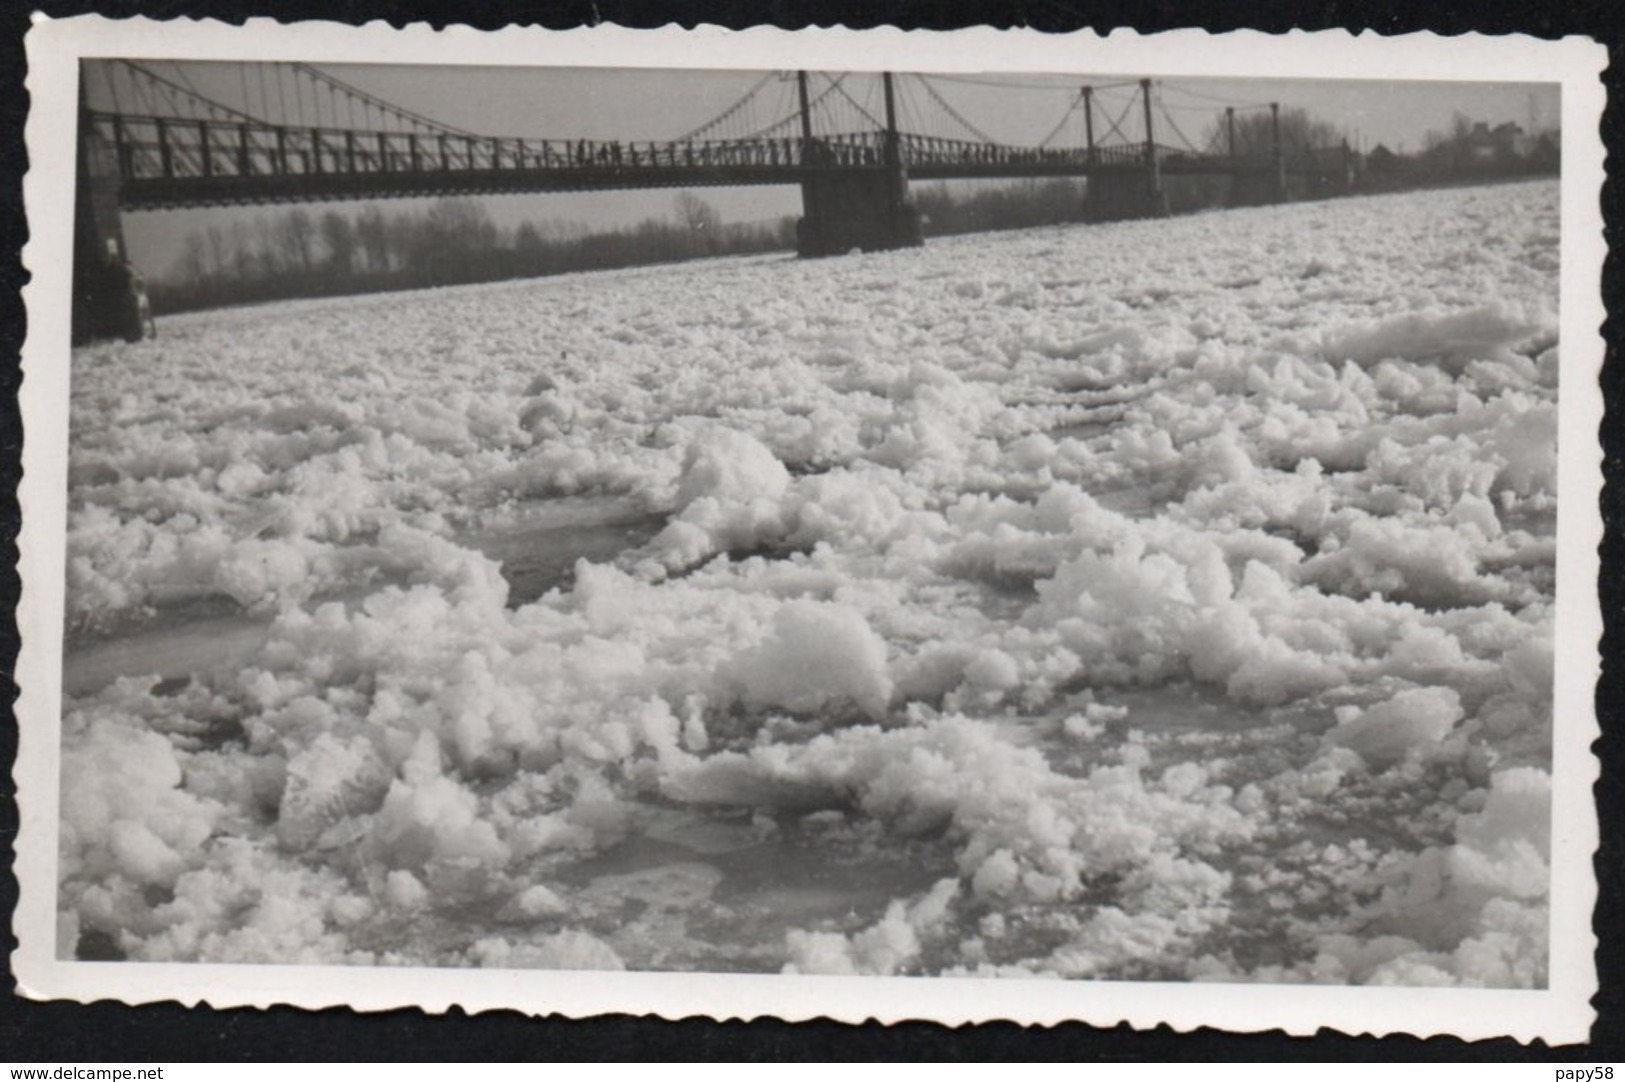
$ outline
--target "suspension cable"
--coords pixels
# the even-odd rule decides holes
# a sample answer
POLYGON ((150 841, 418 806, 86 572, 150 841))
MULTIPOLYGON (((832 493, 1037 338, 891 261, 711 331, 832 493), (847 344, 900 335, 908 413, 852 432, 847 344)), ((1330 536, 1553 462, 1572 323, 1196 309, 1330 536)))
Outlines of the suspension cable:
MULTIPOLYGON (((136 62, 122 59, 115 62, 170 92, 178 93, 196 101, 201 106, 248 121, 257 121, 257 118, 212 101, 165 78, 136 62)), ((179 112, 183 111, 176 104, 174 98, 169 97, 170 104, 179 112)), ((156 109, 149 98, 149 108, 156 109)))
POLYGON ((915 75, 917 79, 929 95, 944 111, 977 139, 982 142, 995 145, 1000 145, 998 140, 992 139, 962 116, 952 105, 947 102, 924 75, 915 75))
POLYGON ((1156 104, 1159 111, 1171 130, 1192 154, 1200 155, 1201 153, 1180 128, 1164 106, 1159 93, 1156 99, 1156 104))
MULTIPOLYGON (((937 72, 930 75, 932 81, 957 83, 968 85, 1025 90, 1038 92, 1058 91, 1073 92, 1076 83, 1045 85, 958 74, 937 72)), ((1093 89, 1110 89, 1138 85, 1134 79, 1107 83, 1093 84, 1093 89)))
MULTIPOLYGON (((1181 94, 1234 108, 1238 111, 1270 108, 1268 103, 1214 95, 1191 90, 1178 84, 1160 84, 1166 89, 1181 94)), ((1184 106, 1180 108, 1194 108, 1189 106, 1184 106)))
POLYGON ((307 74, 315 80, 329 84, 363 101, 376 105, 383 114, 440 134, 467 136, 479 136, 476 132, 447 124, 381 99, 347 82, 311 65, 301 62, 290 65, 296 70, 307 74))
POLYGON ((1124 144, 1138 141, 1130 139, 1128 135, 1122 131, 1120 126, 1127 118, 1135 103, 1135 98, 1131 96, 1124 104, 1116 119, 1112 119, 1109 114, 1103 114, 1108 123, 1108 134, 1115 133, 1124 144))
POLYGON ((721 113, 673 141, 683 143, 702 139, 711 132, 735 117, 768 82, 777 77, 778 72, 772 71, 767 73, 729 107, 721 113))
POLYGON ((869 112, 841 86, 841 81, 845 78, 844 74, 840 80, 836 80, 833 84, 833 88, 852 105, 859 114, 878 129, 884 129, 884 122, 876 118, 869 112))
MULTIPOLYGON (((799 117, 799 105, 797 110, 770 125, 746 136, 746 141, 768 137, 773 133, 797 122, 799 117)), ((809 100, 808 107, 810 113, 828 97, 836 92, 845 74, 833 80, 830 85, 809 100)), ((687 140, 676 140, 682 142, 687 140)))
POLYGON ((1062 133, 1072 115, 1077 111, 1081 104, 1083 99, 1080 93, 1073 100, 1054 127, 1037 145, 1041 148, 1047 148, 1054 139, 1062 133))
POLYGON ((203 95, 198 93, 195 86, 188 77, 178 61, 171 60, 169 63, 170 68, 174 71, 176 77, 180 82, 184 83, 187 90, 197 99, 206 101, 203 95))

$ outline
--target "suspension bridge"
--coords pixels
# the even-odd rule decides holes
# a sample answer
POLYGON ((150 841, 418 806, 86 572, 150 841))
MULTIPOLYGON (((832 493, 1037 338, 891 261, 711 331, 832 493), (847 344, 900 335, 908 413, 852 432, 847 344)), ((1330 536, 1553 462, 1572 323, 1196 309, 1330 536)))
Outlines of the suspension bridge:
POLYGON ((1000 141, 966 116, 967 84, 1021 90, 1016 82, 957 76, 769 72, 706 123, 664 141, 490 134, 451 125, 389 101, 309 63, 212 64, 209 76, 179 61, 96 60, 82 65, 77 258, 81 298, 93 305, 99 272, 123 260, 121 213, 224 205, 710 186, 800 185, 803 202, 797 248, 803 257, 920 245, 922 224, 908 197, 909 180, 1085 177, 1089 216, 1095 221, 1166 214, 1165 177, 1212 176, 1228 184, 1232 204, 1285 200, 1294 187, 1323 190, 1351 178, 1348 146, 1311 146, 1282 136, 1279 103, 1231 102, 1178 85, 1144 79, 1039 88, 1054 92, 1055 120, 1047 135, 1025 146, 1000 141), (1237 114, 1267 110, 1270 138, 1237 141, 1237 114), (1185 136, 1197 124, 1201 142, 1185 136))

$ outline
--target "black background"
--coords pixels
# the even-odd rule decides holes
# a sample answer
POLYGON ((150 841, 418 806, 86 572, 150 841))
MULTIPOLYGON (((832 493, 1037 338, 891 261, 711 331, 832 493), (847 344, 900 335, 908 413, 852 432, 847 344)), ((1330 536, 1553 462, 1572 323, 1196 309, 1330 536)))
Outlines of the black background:
MULTIPOLYGON (((1211 1060, 1215 1059, 1625 1061, 1625 1012, 1622 1008, 1625 765, 1623 761, 1625 586, 1618 577, 1625 513, 1619 312, 1625 307, 1620 258, 1613 254, 1604 268, 1607 356, 1602 383, 1609 410, 1601 434, 1605 465, 1602 607, 1605 623, 1603 676, 1597 693, 1602 780, 1596 789, 1603 839, 1595 864, 1601 896, 1593 923, 1600 943, 1598 1017, 1589 1044, 1551 1048, 1505 1041, 1365 1037, 1324 1031, 1312 1038, 1196 1031, 1101 1029, 1078 1024, 1036 1029, 1003 1024, 950 1028, 937 1025, 678 1021, 617 1016, 582 1021, 528 1018, 512 1012, 431 1016, 415 1009, 369 1014, 152 1005, 36 1003, 19 998, 9 974, 0 1001, 0 1061, 81 1061, 559 1059, 1211 1060)), ((26 110, 24 38, 32 10, 57 18, 86 13, 118 17, 310 20, 458 23, 489 30, 517 24, 563 28, 607 22, 634 27, 706 23, 729 27, 882 26, 942 30, 979 25, 1056 32, 1129 28, 1145 32, 1196 26, 1215 31, 1351 30, 1589 36, 1608 44, 1611 65, 1604 77, 1611 100, 1602 128, 1611 159, 1625 144, 1619 94, 1625 83, 1625 4, 1618 0, 1196 0, 1017 0, 1003 3, 758 0, 577 0, 569 3, 475 0, 0 0, 0 612, 13 614, 19 587, 15 567, 21 434, 16 397, 24 330, 20 249, 27 235, 21 200, 26 110)), ((17 894, 10 861, 18 822, 11 768, 16 752, 16 721, 0 725, 0 932, 8 954, 16 945, 9 925, 17 894)), ((9 715, 17 647, 15 620, 0 615, 0 671, 9 715)), ((1602 193, 1607 238, 1616 247, 1625 218, 1616 179, 1602 193)))

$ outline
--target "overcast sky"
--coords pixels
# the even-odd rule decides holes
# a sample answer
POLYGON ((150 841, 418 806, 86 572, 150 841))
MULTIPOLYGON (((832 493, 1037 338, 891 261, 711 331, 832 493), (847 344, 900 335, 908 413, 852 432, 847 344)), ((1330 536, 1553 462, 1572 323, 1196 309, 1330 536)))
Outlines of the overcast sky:
MULTIPOLYGON (((760 82, 760 90, 719 135, 758 130, 794 111, 795 83, 788 74, 763 80, 769 73, 600 69, 488 68, 345 64, 322 66, 322 70, 372 95, 445 124, 483 134, 535 138, 658 141, 678 138, 723 112, 760 82)), ((1419 149, 1430 130, 1447 131, 1456 112, 1487 122, 1554 128, 1558 121, 1558 89, 1550 84, 1202 79, 1156 80, 1154 119, 1159 143, 1202 142, 1229 103, 1245 110, 1274 100, 1338 127, 1366 150, 1380 143, 1404 152, 1419 149)), ((971 128, 1001 142, 1033 146, 1065 122, 1051 145, 1081 145, 1084 139, 1078 87, 1094 84, 1096 137, 1105 142, 1110 121, 1122 117, 1124 135, 1138 139, 1144 127, 1132 87, 1106 87, 1125 80, 1122 76, 989 74, 897 78, 901 128, 967 139, 971 128), (931 96, 933 90, 965 121, 954 120, 931 96)), ((671 213, 673 192, 656 191, 497 197, 487 203, 498 222, 508 228, 527 218, 562 219, 605 228, 671 213)), ((155 61, 150 69, 224 105, 259 116, 295 110, 289 98, 294 81, 261 65, 155 61)), ((177 258, 186 233, 209 224, 274 212, 276 208, 224 208, 212 211, 127 213, 126 232, 133 259, 153 273, 164 273, 177 258)), ((799 212, 799 192, 788 187, 702 191, 730 221, 760 220, 799 212)), ((308 88, 301 115, 363 120, 366 111, 308 88)), ((878 75, 848 75, 841 88, 874 116, 884 111, 878 75)), ((85 84, 93 106, 107 107, 110 86, 103 72, 88 61, 85 84)), ((847 118, 858 115, 851 103, 831 95, 847 118)), ((813 76, 812 93, 828 85, 823 76, 813 76)), ((418 201, 396 200, 395 207, 420 205, 418 201)))

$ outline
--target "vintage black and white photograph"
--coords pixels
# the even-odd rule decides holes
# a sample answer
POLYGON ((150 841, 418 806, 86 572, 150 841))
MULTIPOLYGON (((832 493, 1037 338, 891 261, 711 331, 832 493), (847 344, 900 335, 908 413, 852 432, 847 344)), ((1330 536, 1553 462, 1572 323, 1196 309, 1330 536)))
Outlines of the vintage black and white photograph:
MULTIPOLYGON (((1560 80, 1251 74, 1142 67, 896 64, 625 65, 125 53, 76 57, 61 581, 52 958, 59 963, 401 967, 432 984, 438 971, 605 971, 1295 986, 1550 989, 1555 929, 1586 926, 1553 892, 1554 755, 1554 711, 1568 596, 1588 629, 1595 584, 1560 573, 1560 434, 1568 395, 1594 395, 1598 342, 1564 338, 1566 139, 1560 80)), ((1575 673, 1595 672, 1595 639, 1579 641, 1575 673)))

